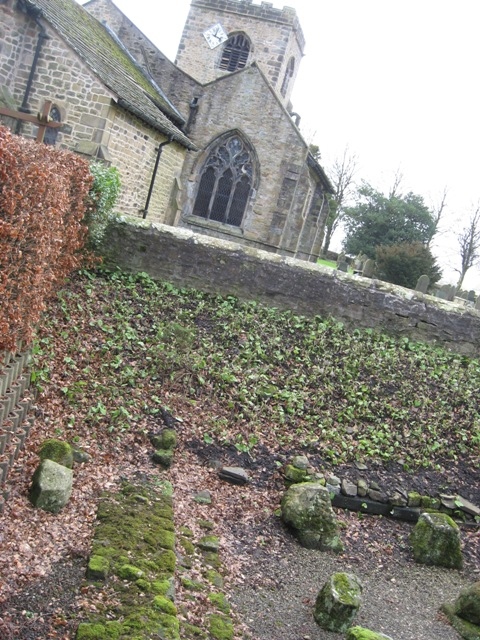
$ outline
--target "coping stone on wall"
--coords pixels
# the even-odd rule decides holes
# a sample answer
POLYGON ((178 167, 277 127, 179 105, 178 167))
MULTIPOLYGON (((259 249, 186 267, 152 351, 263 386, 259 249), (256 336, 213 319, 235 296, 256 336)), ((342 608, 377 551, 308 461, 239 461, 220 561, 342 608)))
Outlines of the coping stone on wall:
POLYGON ((153 278, 170 282, 178 286, 190 286, 205 291, 255 300, 267 305, 309 316, 333 317, 352 327, 373 328, 416 341, 432 343, 462 354, 476 357, 480 356, 480 312, 472 307, 460 308, 453 303, 405 288, 343 272, 323 266, 196 233, 191 230, 123 217, 108 227, 105 239, 105 261, 107 265, 115 265, 129 272, 146 272, 153 278))

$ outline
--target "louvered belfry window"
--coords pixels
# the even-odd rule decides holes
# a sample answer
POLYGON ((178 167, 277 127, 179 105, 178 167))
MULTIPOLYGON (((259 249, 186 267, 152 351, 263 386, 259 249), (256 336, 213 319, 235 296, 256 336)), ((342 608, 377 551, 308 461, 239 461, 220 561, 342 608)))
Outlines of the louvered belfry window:
POLYGON ((203 169, 193 210, 193 214, 211 220, 235 226, 240 226, 242 222, 251 191, 253 176, 253 164, 250 153, 245 144, 239 136, 232 136, 211 152, 203 169))
POLYGON ((242 34, 237 34, 229 37, 225 44, 219 66, 220 69, 226 70, 232 72, 244 68, 247 62, 250 50, 250 41, 242 34))

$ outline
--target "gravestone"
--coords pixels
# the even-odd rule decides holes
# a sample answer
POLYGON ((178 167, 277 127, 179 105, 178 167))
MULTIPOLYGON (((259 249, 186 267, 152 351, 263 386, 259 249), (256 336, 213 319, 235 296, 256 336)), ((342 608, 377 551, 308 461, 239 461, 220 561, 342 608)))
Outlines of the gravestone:
POLYGON ((476 294, 474 290, 470 290, 468 293, 467 299, 471 302, 475 302, 476 300, 476 294))
POLYGON ((345 261, 338 261, 337 264, 337 270, 339 270, 343 272, 348 272, 348 263, 345 261))
POLYGON ((446 284, 441 286, 439 290, 437 292, 437 297, 449 301, 453 301, 455 296, 456 290, 456 288, 452 285, 446 284))
POLYGON ((426 275, 421 275, 418 280, 416 285, 415 290, 421 293, 426 294, 430 283, 430 278, 426 275))
POLYGON ((374 260, 370 259, 367 259, 364 264, 362 274, 365 277, 372 278, 374 274, 375 264, 374 260))
POLYGON ((475 303, 475 309, 480 310, 480 295, 479 295, 475 303))

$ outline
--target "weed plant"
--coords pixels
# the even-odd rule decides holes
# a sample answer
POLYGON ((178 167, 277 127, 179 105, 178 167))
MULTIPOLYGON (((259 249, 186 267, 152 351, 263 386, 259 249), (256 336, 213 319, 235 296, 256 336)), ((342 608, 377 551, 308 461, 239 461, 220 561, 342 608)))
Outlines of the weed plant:
POLYGON ((227 296, 213 295, 154 281, 145 274, 132 275, 100 270, 78 274, 63 290, 47 316, 36 343, 34 379, 39 388, 56 387, 70 416, 69 427, 79 429, 78 425, 119 435, 126 429, 144 427, 145 417, 155 415, 167 397, 177 393, 205 415, 203 435, 206 442, 218 441, 251 452, 258 444, 297 451, 306 448, 337 464, 361 458, 400 462, 407 468, 436 465, 441 459, 477 461, 480 450, 480 417, 478 409, 479 361, 402 338, 398 339, 369 330, 350 330, 335 320, 317 317, 308 318, 227 296))

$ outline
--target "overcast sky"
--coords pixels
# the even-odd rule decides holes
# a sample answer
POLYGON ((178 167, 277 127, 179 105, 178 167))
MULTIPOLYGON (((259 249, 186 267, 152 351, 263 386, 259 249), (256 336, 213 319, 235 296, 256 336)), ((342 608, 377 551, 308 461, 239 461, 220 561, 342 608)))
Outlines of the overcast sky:
MULTIPOLYGON (((438 254, 447 280, 455 282, 456 276, 450 267, 458 265, 456 235, 480 200, 480 168, 478 158, 480 147, 480 89, 478 85, 480 0, 308 0, 275 1, 274 7, 292 6, 296 9, 308 44, 292 98, 294 110, 301 115, 301 130, 308 141, 319 145, 322 156, 321 162, 326 169, 347 148, 358 156, 358 180, 364 179, 380 190, 389 190, 398 171, 403 175, 402 189, 422 195, 429 206, 438 203, 445 187, 448 191, 448 207, 442 235, 438 239, 438 254)), ((191 0, 114 0, 116 5, 173 61, 191 0)), ((473 266, 463 285, 480 290, 480 269, 473 266)))

